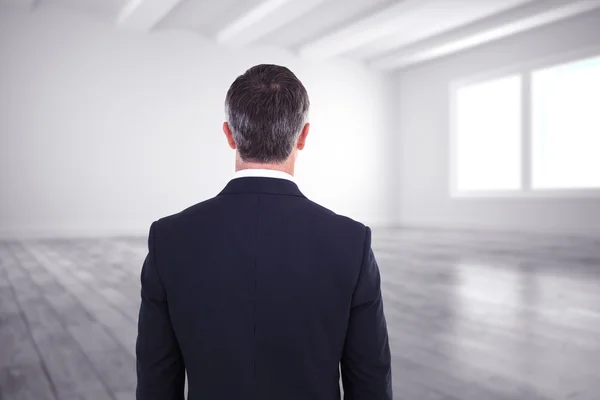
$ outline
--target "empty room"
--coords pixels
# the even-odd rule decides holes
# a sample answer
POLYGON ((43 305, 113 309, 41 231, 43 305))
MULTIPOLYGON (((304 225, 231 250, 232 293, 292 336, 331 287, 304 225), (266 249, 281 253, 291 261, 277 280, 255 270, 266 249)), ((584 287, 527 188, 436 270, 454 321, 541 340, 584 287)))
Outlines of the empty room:
POLYGON ((600 400, 600 0, 0 0, 0 400, 392 400, 600 400))

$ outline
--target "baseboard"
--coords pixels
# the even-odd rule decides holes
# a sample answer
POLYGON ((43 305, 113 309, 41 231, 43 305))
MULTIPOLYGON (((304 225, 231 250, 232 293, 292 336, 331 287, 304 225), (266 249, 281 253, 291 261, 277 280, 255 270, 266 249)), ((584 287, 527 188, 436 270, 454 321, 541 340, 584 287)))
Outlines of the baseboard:
POLYGON ((489 234, 526 234, 575 237, 596 238, 600 239, 600 230, 596 229, 573 229, 557 228, 547 229, 527 227, 508 227, 480 225, 458 224, 439 224, 415 223, 401 223, 394 226, 391 230, 397 229, 412 230, 450 231, 456 231, 489 234))
POLYGON ((130 228, 35 228, 25 229, 27 228, 6 229, 0 228, 0 240, 22 240, 45 239, 65 239, 88 238, 132 237, 147 237, 150 224, 143 228, 134 227, 130 228))

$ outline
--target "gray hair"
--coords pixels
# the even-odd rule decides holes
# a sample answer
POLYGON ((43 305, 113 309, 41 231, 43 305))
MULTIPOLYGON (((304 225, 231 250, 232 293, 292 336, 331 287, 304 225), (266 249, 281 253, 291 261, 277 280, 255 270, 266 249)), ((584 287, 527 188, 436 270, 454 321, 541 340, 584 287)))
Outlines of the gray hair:
POLYGON ((234 81, 227 93, 225 104, 226 117, 240 156, 245 161, 265 163, 281 163, 289 157, 304 126, 307 121, 310 103, 306 89, 298 78, 286 67, 275 65, 264 64, 252 67, 234 81))

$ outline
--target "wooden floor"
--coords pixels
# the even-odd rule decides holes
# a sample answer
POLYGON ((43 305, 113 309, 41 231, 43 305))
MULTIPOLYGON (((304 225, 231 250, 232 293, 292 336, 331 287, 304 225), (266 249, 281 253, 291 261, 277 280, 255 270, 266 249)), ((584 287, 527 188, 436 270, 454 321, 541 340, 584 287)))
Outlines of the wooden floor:
MULTIPOLYGON (((374 231, 374 248, 382 271, 385 306, 392 348, 395 400, 539 400, 543 399, 600 400, 600 240, 536 235, 467 233, 463 232, 406 230, 402 231, 374 231)), ((0 243, 0 400, 134 400, 135 376, 134 348, 139 297, 139 271, 147 249, 145 239, 53 240, 0 243)))

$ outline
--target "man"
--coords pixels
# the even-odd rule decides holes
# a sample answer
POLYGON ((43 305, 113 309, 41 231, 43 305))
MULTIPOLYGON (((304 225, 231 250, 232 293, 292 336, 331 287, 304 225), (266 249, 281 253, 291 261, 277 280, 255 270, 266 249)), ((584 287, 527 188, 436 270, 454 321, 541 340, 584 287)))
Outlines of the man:
POLYGON ((308 120, 309 100, 305 87, 288 68, 274 65, 257 65, 236 79, 225 96, 227 121, 222 125, 229 146, 236 151, 236 175, 216 197, 152 224, 149 236, 149 251, 141 273, 142 286, 137 345, 138 400, 180 400, 184 398, 184 379, 188 376, 188 398, 192 400, 331 400, 340 399, 339 376, 341 370, 345 400, 392 400, 390 353, 380 287, 380 274, 371 247, 371 230, 362 224, 338 215, 308 200, 293 181, 294 167, 298 152, 304 148, 309 130, 308 120))

